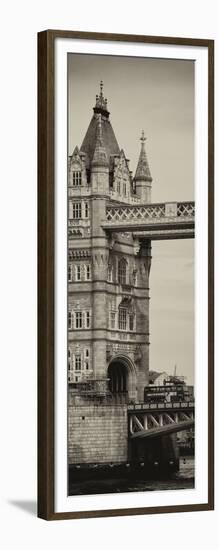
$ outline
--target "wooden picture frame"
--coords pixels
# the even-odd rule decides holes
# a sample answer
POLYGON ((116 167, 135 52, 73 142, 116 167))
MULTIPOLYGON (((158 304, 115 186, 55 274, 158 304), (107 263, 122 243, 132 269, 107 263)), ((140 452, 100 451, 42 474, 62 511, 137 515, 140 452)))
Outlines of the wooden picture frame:
POLYGON ((38 33, 38 517, 48 520, 53 520, 113 516, 137 515, 207 510, 212 510, 214 506, 214 44, 213 40, 132 35, 96 33, 73 31, 49 30, 38 33), (55 411, 56 407, 55 396, 55 334, 54 329, 56 304, 55 299, 55 213, 55 128, 55 44, 57 39, 68 39, 91 41, 106 41, 114 43, 146 44, 203 48, 207 49, 208 55, 208 367, 208 493, 207 501, 191 504, 186 504, 159 506, 135 507, 73 511, 55 511, 55 411))

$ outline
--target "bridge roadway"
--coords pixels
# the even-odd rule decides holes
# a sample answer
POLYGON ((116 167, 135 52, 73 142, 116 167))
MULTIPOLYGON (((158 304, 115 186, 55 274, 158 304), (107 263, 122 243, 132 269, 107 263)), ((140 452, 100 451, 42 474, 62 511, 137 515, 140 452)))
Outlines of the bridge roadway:
POLYGON ((194 402, 152 403, 147 403, 128 405, 129 431, 129 436, 131 439, 142 438, 152 438, 167 435, 189 429, 194 426, 194 402))
POLYGON ((155 203, 142 205, 115 205, 109 204, 106 208, 106 216, 101 225, 104 230, 111 232, 132 232, 137 238, 148 238, 151 240, 194 238, 195 232, 195 203, 192 201, 188 202, 155 203))

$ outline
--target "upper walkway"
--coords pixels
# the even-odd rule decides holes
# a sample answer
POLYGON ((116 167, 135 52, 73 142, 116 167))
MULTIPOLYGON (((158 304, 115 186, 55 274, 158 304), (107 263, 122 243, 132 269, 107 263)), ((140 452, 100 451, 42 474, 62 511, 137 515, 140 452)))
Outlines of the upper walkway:
POLYGON ((106 218, 102 223, 103 229, 113 232, 130 232, 134 233, 136 237, 143 238, 148 238, 153 240, 165 239, 188 238, 193 238, 195 231, 195 202, 185 202, 157 203, 142 205, 113 205, 111 204, 106 207, 106 218))

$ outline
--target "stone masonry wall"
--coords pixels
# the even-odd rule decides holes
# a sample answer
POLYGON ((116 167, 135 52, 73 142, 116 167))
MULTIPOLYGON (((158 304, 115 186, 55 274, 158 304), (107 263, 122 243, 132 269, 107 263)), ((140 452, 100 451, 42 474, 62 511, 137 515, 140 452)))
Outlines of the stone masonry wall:
POLYGON ((113 463, 121 463, 127 461, 128 450, 127 406, 120 405, 114 406, 110 405, 102 405, 94 404, 90 401, 85 405, 76 405, 70 404, 69 409, 68 435, 69 443, 69 449, 68 453, 69 459, 69 464, 113 463))

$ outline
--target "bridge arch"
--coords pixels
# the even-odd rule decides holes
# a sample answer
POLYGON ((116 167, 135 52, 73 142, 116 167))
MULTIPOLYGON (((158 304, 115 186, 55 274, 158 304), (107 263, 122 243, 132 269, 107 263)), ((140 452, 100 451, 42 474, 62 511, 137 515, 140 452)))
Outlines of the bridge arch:
POLYGON ((108 370, 107 375, 109 379, 109 388, 113 396, 127 396, 127 399, 132 400, 136 400, 136 393, 137 377, 136 368, 134 364, 130 358, 124 355, 118 354, 111 360, 108 366, 108 370))

